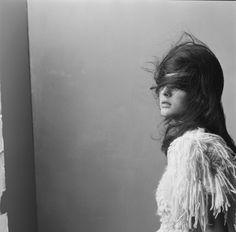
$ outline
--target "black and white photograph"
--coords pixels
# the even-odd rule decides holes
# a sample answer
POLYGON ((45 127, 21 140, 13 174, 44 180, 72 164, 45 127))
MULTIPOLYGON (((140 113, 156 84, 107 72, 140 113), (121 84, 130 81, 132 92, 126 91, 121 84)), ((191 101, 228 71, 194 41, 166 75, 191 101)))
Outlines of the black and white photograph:
POLYGON ((0 95, 0 232, 228 232, 236 232, 236 64, 236 5, 233 1, 84 0, 2 0, 0 4, 0 95))

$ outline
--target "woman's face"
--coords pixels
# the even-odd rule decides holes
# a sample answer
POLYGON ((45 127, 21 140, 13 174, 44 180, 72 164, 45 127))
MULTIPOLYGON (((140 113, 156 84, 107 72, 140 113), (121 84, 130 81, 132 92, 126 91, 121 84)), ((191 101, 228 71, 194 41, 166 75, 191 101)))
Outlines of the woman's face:
POLYGON ((183 114, 185 110, 186 106, 187 93, 185 91, 175 88, 170 88, 166 86, 164 87, 162 87, 159 91, 159 97, 160 111, 162 116, 167 117, 172 117, 174 118, 179 116, 183 114))

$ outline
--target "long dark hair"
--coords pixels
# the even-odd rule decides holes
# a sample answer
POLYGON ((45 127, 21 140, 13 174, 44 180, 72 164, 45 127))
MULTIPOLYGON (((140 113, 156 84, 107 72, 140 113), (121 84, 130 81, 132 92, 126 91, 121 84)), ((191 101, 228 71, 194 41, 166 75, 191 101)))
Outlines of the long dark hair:
POLYGON ((166 154, 169 146, 172 141, 183 134, 187 131, 202 127, 208 132, 216 134, 222 137, 226 143, 233 151, 235 154, 236 150, 234 142, 227 131, 224 113, 221 100, 224 83, 224 78, 221 66, 217 58, 207 45, 188 33, 184 32, 179 41, 173 46, 162 60, 161 62, 155 64, 154 79, 157 85, 154 89, 158 97, 160 88, 166 86, 169 88, 177 88, 187 92, 187 111, 177 120, 167 116, 164 120, 165 132, 162 144, 162 150, 166 154))

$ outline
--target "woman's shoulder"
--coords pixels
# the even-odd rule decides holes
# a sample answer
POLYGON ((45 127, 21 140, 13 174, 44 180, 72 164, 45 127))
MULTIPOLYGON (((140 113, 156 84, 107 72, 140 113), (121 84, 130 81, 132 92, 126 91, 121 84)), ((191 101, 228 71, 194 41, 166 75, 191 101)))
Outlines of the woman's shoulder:
POLYGON ((213 133, 207 132, 206 131, 204 128, 198 127, 198 128, 186 131, 184 134, 175 139, 172 143, 174 143, 179 142, 183 140, 188 141, 199 141, 208 142, 216 140, 220 140, 220 141, 224 142, 222 137, 218 135, 213 133))
POLYGON ((198 128, 196 129, 187 131, 181 136, 180 136, 173 141, 170 145, 168 151, 168 153, 173 153, 178 154, 182 156, 183 155, 190 158, 197 155, 198 156, 201 154, 213 158, 212 156, 216 157, 227 158, 233 158, 233 152, 230 148, 226 143, 222 137, 216 134, 212 133, 206 132, 204 128, 198 128))
POLYGON ((230 149, 222 137, 216 134, 208 132, 203 128, 200 128, 199 126, 199 128, 192 130, 187 131, 182 135, 175 139, 170 145, 170 147, 178 145, 184 146, 182 145, 200 146, 204 146, 201 148, 205 148, 205 149, 210 146, 215 146, 219 145, 223 146, 227 149, 230 149))
MULTIPOLYGON (((209 206, 215 218, 221 212, 225 213, 228 226, 232 229, 234 222, 236 225, 235 218, 236 213, 235 209, 236 203, 234 199, 236 199, 236 163, 231 149, 228 147, 223 138, 215 134, 207 132, 202 128, 198 128, 194 130, 188 131, 173 141, 170 146, 168 152, 168 176, 170 179, 166 188, 171 189, 171 195, 167 201, 170 202, 173 218, 178 220, 178 225, 191 225, 194 216, 195 219, 193 228, 197 228, 198 221, 204 229, 208 222, 206 211, 209 206)), ((167 195, 168 191, 163 192, 167 195)))

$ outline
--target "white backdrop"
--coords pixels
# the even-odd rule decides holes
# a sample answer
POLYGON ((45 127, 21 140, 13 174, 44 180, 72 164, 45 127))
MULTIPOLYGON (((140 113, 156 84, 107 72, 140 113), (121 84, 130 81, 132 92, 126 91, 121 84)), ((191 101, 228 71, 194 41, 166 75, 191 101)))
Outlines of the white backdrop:
POLYGON ((140 69, 149 61, 153 61, 155 56, 161 57, 179 37, 182 31, 189 32, 208 44, 221 62, 225 76, 225 87, 223 99, 229 132, 236 140, 236 130, 235 126, 236 110, 234 101, 236 97, 235 86, 236 31, 235 22, 236 6, 234 2, 188 2, 124 1, 83 1, 29 0, 28 5, 33 105, 38 214, 39 232, 64 231, 72 232, 85 231, 108 232, 133 232, 154 231, 160 226, 156 214, 155 189, 166 162, 164 155, 160 151, 160 143, 151 139, 151 135, 158 135, 156 127, 160 122, 158 108, 149 90, 153 82, 151 75, 140 69))

